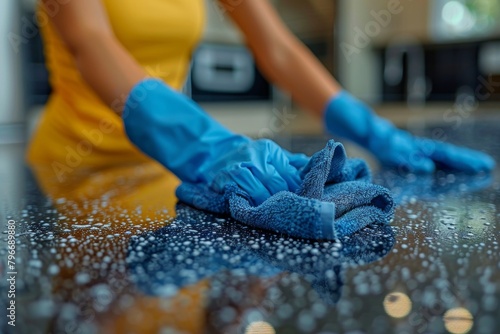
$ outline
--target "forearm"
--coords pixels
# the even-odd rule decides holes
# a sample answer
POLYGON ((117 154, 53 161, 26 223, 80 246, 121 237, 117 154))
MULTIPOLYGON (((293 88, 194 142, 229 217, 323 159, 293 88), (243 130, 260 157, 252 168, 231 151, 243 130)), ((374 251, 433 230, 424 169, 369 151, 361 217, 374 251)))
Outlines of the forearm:
POLYGON ((282 41, 279 45, 274 47, 270 52, 275 53, 271 56, 255 52, 258 65, 265 76, 279 87, 292 95, 293 100, 306 110, 319 118, 322 117, 325 106, 330 98, 341 90, 341 86, 304 44, 294 37, 290 36, 287 41, 282 41))
MULTIPOLYGON (((101 0, 87 0, 83 1, 71 1, 61 7, 56 16, 47 14, 62 40, 73 57, 83 78, 100 98, 117 112, 121 113, 125 98, 136 83, 147 76, 146 72, 133 58, 115 37, 103 4, 101 0)), ((42 10, 46 9, 45 5, 51 6, 51 0, 42 0, 42 10)))
POLYGON ((98 33, 92 38, 88 38, 87 43, 93 44, 88 46, 83 43, 73 52, 79 69, 84 79, 102 100, 116 112, 121 113, 125 102, 125 98, 131 90, 136 84, 147 76, 147 73, 112 35, 98 33))
POLYGON ((252 50, 258 65, 264 75, 271 81, 291 94, 294 100, 306 110, 311 112, 321 118, 326 102, 337 92, 341 90, 340 86, 326 69, 316 58, 291 32, 284 24, 275 10, 267 0, 239 1, 237 5, 233 0, 219 0, 222 6, 244 33, 247 43, 252 50))

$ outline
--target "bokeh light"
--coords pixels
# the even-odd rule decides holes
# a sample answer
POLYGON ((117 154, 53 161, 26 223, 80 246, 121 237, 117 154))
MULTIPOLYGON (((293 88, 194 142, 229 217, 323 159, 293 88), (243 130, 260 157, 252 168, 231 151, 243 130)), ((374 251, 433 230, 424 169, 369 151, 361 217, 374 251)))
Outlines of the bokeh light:
POLYGON ((473 317, 471 313, 467 309, 459 307, 460 308, 454 308, 449 310, 444 314, 443 319, 445 327, 450 333, 457 334, 463 334, 468 333, 471 329, 473 325, 473 317))
POLYGON ((392 317, 397 318, 402 318, 408 315, 411 311, 412 307, 412 303, 410 299, 406 294, 399 292, 393 292, 385 296, 383 303, 384 308, 387 314, 392 317))
POLYGON ((463 20, 465 15, 466 8, 463 4, 457 1, 448 1, 450 2, 446 3, 442 10, 442 17, 444 21, 451 25, 456 25, 460 24, 463 20))
POLYGON ((247 327, 244 334, 275 334, 276 332, 274 328, 270 323, 263 321, 257 321, 250 323, 247 327))

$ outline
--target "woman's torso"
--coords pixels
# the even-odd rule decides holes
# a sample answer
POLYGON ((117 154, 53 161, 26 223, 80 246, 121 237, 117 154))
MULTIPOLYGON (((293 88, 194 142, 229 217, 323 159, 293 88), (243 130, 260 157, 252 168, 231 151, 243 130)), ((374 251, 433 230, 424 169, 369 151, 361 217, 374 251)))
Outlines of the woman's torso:
MULTIPOLYGON (((120 117, 104 104, 82 78, 75 64, 74 59, 59 37, 52 24, 41 25, 47 67, 50 74, 50 81, 53 91, 28 151, 28 160, 32 163, 51 163, 57 175, 67 173, 81 166, 98 167, 130 162, 131 163, 144 161, 148 159, 130 143, 125 135, 120 117)), ((204 20, 204 0, 145 0, 138 2, 134 0, 102 0, 114 32, 118 39, 149 75, 163 79, 167 84, 176 89, 181 89, 188 71, 192 53, 202 33, 204 20)), ((117 96, 117 103, 124 103, 126 96, 117 96)), ((40 6, 40 13, 51 14, 48 10, 40 6)))

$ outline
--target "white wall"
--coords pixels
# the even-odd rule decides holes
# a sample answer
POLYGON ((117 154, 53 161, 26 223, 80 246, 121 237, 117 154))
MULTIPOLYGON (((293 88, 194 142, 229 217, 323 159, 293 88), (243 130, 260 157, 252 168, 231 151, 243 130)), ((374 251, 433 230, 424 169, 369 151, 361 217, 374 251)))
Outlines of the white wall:
POLYGON ((337 29, 338 43, 337 47, 338 51, 337 55, 338 59, 338 78, 346 89, 356 96, 370 102, 377 101, 381 93, 381 88, 377 84, 381 78, 378 77, 377 70, 379 65, 374 54, 369 46, 358 49, 359 53, 355 53, 349 56, 341 50, 342 45, 356 46, 355 38, 356 34, 354 29, 359 27, 363 28, 366 23, 370 21, 370 11, 372 7, 369 0, 343 0, 338 2, 339 6, 338 11, 339 11, 337 29))
POLYGON ((389 45, 397 41, 400 42, 405 40, 412 44, 416 41, 425 42, 430 41, 428 32, 429 20, 429 12, 433 2, 429 0, 412 1, 408 0, 339 0, 339 18, 337 35, 339 43, 338 47, 339 73, 339 78, 346 88, 355 95, 370 102, 378 101, 382 92, 379 60, 372 50, 372 46, 376 45, 380 47, 389 45), (358 53, 354 53, 348 56, 340 48, 342 44, 357 47, 358 53), (377 18, 373 15, 382 11, 394 10, 394 5, 397 9, 388 17, 382 18, 382 24, 380 16, 377 18), (359 29, 362 30, 369 42, 367 46, 359 36, 359 29), (368 27, 373 28, 373 24, 380 29, 373 31, 371 35, 365 35, 368 27))
POLYGON ((215 0, 205 0, 206 14, 206 23, 203 38, 203 42, 229 44, 243 44, 243 37, 239 31, 232 22, 228 16, 223 13, 227 10, 215 0))
POLYGON ((21 81, 20 62, 21 54, 15 51, 10 42, 8 37, 12 34, 19 36, 19 18, 18 9, 19 5, 16 0, 4 0, 0 2, 0 124, 18 123, 23 121, 24 112, 21 109, 21 98, 22 94, 21 85, 21 81))

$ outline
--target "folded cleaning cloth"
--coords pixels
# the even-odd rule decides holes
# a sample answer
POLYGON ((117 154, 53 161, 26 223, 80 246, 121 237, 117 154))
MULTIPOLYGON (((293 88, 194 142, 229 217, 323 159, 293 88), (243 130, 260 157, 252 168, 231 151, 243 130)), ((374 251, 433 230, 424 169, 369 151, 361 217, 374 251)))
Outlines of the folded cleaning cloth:
POLYGON ((229 184, 219 193, 202 184, 182 183, 175 192, 179 200, 200 209, 230 216, 236 220, 251 226, 295 237, 319 240, 323 239, 334 240, 353 233, 368 225, 375 223, 389 223, 394 213, 394 203, 388 190, 380 186, 370 183, 371 175, 368 167, 364 161, 359 159, 347 159, 343 145, 330 139, 324 149, 313 155, 308 163, 300 172, 302 183, 297 192, 283 191, 276 193, 258 206, 253 205, 249 196, 235 184, 229 184))

